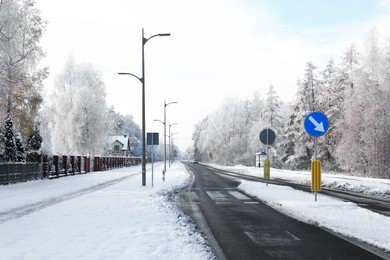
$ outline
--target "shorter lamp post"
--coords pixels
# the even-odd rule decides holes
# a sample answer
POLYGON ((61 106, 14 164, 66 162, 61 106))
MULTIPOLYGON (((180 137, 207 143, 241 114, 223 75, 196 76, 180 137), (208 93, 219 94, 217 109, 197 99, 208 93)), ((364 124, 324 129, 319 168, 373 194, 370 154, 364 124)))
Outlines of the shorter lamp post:
POLYGON ((172 102, 166 103, 165 99, 164 102, 164 123, 163 121, 164 125, 164 174, 166 171, 166 107, 171 104, 176 104, 179 102, 172 102))
POLYGON ((177 123, 169 123, 169 136, 168 134, 169 140, 169 167, 170 167, 171 151, 171 143, 170 145, 171 141, 170 143, 171 133, 171 126, 179 124, 177 123))
MULTIPOLYGON (((174 135, 179 133, 175 132, 173 133, 171 133, 170 144, 170 148, 171 146, 173 150, 174 147, 174 135)), ((177 151, 175 150, 172 151, 173 154, 170 155, 170 161, 171 159, 170 164, 174 163, 173 162, 175 157, 174 151, 177 151)))
POLYGON ((152 120, 154 121, 161 122, 164 126, 164 163, 163 176, 163 180, 165 180, 166 164, 166 142, 165 129, 165 125, 166 125, 164 121, 156 119, 152 120))

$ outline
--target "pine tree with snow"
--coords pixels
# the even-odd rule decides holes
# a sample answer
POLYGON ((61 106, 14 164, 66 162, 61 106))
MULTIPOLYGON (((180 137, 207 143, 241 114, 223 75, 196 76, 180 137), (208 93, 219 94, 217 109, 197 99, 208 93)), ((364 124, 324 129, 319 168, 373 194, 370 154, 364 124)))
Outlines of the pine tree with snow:
POLYGON ((305 75, 303 79, 298 81, 298 92, 293 107, 293 111, 287 126, 287 130, 283 137, 284 143, 280 145, 285 149, 285 154, 283 157, 282 161, 285 162, 287 167, 291 169, 309 169, 313 153, 313 145, 314 143, 312 139, 304 130, 303 125, 304 120, 309 113, 317 110, 320 106, 320 99, 319 99, 321 87, 321 83, 316 74, 316 68, 313 64, 308 62, 305 71, 305 75))
POLYGON ((279 98, 275 89, 273 85, 270 85, 268 91, 266 100, 266 104, 264 108, 264 120, 268 123, 270 127, 277 131, 283 126, 282 119, 282 118, 279 113, 280 107, 279 98))
POLYGON ((13 130, 13 121, 12 116, 8 112, 7 115, 5 119, 4 128, 4 129, 5 151, 4 156, 5 161, 12 162, 14 162, 16 157, 16 147, 14 135, 13 130))
POLYGON ((26 160, 30 162, 40 162, 41 156, 40 150, 41 148, 43 139, 40 133, 38 126, 36 126, 34 131, 30 137, 27 144, 27 156, 26 160))
POLYGON ((15 136, 16 154, 15 159, 17 162, 21 162, 25 161, 26 157, 25 147, 24 146, 21 134, 18 131, 15 135, 15 136))
POLYGON ((1 131, 0 133, 0 162, 5 160, 4 155, 5 157, 5 140, 4 135, 1 131))

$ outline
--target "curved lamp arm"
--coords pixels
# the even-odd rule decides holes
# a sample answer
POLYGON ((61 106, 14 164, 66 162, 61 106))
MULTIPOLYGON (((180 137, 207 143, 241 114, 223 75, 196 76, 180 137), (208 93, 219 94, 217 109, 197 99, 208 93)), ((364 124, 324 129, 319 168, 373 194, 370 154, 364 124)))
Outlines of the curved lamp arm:
POLYGON ((131 73, 128 73, 120 72, 117 74, 122 75, 128 75, 132 76, 136 78, 142 83, 143 83, 143 78, 141 78, 131 73))

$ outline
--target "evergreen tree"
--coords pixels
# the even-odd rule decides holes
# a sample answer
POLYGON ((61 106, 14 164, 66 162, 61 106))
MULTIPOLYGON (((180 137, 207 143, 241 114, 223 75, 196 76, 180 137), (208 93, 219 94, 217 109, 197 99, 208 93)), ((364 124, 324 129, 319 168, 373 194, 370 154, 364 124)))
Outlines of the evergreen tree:
POLYGON ((40 162, 41 160, 41 155, 40 150, 42 145, 43 139, 40 133, 38 126, 36 126, 34 131, 30 137, 29 138, 26 149, 27 151, 27 156, 26 160, 30 162, 40 162))
POLYGON ((12 117, 9 112, 8 114, 7 112, 7 116, 5 119, 4 131, 5 149, 4 157, 5 161, 12 162, 14 162, 16 158, 16 147, 14 135, 13 130, 13 121, 12 117))
POLYGON ((287 126, 286 132, 283 138, 284 142, 281 146, 285 149, 285 154, 283 157, 282 161, 286 163, 288 168, 295 169, 306 169, 310 168, 310 163, 313 153, 313 140, 304 130, 303 126, 304 120, 309 113, 317 110, 320 106, 319 93, 321 89, 320 82, 316 75, 316 68, 310 61, 306 66, 304 79, 298 81, 298 87, 299 87, 296 99, 293 106, 293 111, 287 126))
POLYGON ((15 137, 16 153, 15 160, 18 162, 24 162, 26 158, 26 154, 25 149, 22 138, 21 134, 18 131, 15 135, 15 137))
POLYGON ((344 73, 335 66, 333 59, 330 59, 325 69, 322 74, 321 87, 322 92, 319 96, 319 110, 327 116, 330 123, 329 128, 326 134, 320 138, 318 138, 318 157, 322 162, 324 170, 338 170, 338 164, 335 157, 335 151, 340 140, 340 132, 338 128, 339 121, 344 117, 343 108, 345 91, 346 87, 345 83, 347 80, 344 73))
POLYGON ((270 127, 277 131, 283 127, 282 118, 279 113, 280 108, 279 97, 278 97, 273 85, 270 85, 267 95, 266 102, 266 104, 264 108, 264 120, 268 123, 270 127))
POLYGON ((264 120, 270 128, 274 130, 277 136, 278 141, 273 144, 269 147, 268 152, 272 157, 272 163, 273 167, 281 168, 283 162, 281 156, 278 155, 278 152, 281 151, 282 140, 281 139, 281 135, 284 131, 284 125, 283 118, 280 114, 280 109, 281 107, 277 93, 273 85, 270 85, 269 88, 266 99, 266 103, 264 107, 264 120))
POLYGON ((5 138, 3 132, 0 132, 0 162, 5 160, 5 138))

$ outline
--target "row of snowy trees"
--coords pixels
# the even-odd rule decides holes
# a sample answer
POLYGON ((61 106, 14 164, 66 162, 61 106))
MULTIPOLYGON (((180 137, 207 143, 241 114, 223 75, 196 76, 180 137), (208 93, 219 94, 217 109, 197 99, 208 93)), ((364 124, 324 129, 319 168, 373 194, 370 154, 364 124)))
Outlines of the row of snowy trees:
POLYGON ((4 133, 0 133, 0 149, 1 153, 0 155, 1 161, 10 162, 22 162, 26 161, 33 162, 40 162, 41 156, 40 151, 42 140, 38 127, 34 131, 29 138, 26 146, 24 143, 20 132, 14 133, 14 123, 11 115, 8 113, 4 121, 4 133))
POLYGON ((107 137, 110 135, 129 135, 131 141, 133 152, 138 151, 139 142, 141 135, 140 127, 134 123, 132 116, 124 116, 115 112, 113 108, 108 108, 105 99, 106 95, 105 90, 105 85, 101 77, 100 73, 89 64, 76 64, 71 57, 66 64, 64 70, 57 78, 52 95, 50 99, 50 104, 44 109, 44 113, 48 128, 43 130, 47 139, 46 149, 55 153, 70 154, 87 154, 91 155, 104 154, 108 149, 107 137))
POLYGON ((208 161, 226 165, 239 164, 250 165, 254 165, 255 154, 259 151, 260 146, 259 141, 259 134, 261 129, 267 126, 271 127, 277 131, 283 129, 283 120, 286 106, 278 98, 272 84, 269 88, 266 100, 262 99, 259 94, 255 93, 252 99, 244 101, 233 99, 227 99, 219 109, 195 125, 195 130, 193 134, 195 160, 208 161))
POLYGON ((46 22, 41 18, 39 10, 35 6, 34 0, 2 0, 0 3, 0 115, 4 120, 4 127, 0 131, 0 161, 21 161, 25 160, 26 154, 26 150, 36 149, 31 146, 32 139, 36 132, 38 124, 36 120, 40 106, 43 100, 41 94, 41 89, 43 84, 43 80, 47 77, 47 68, 39 68, 37 64, 43 55, 43 52, 39 44, 43 33, 46 27, 46 22), (27 145, 24 144, 23 140, 27 140, 27 145))
POLYGON ((40 68, 38 64, 44 54, 40 44, 41 37, 46 28, 46 21, 42 18, 34 0, 0 0, 0 118, 4 119, 4 127, 0 127, 0 162, 31 161, 39 161, 41 153, 87 154, 91 155, 104 154, 107 147, 107 135, 129 134, 136 149, 138 145, 141 131, 133 121, 132 116, 123 116, 117 113, 111 108, 107 108, 105 100, 105 87, 99 72, 90 65, 86 64, 76 64, 71 58, 66 64, 63 72, 57 78, 52 95, 46 106, 42 107, 44 102, 41 92, 44 80, 48 75, 48 68, 40 68))
POLYGON ((297 81, 298 90, 295 100, 289 105, 285 104, 279 100, 273 86, 270 86, 264 100, 256 93, 252 100, 242 101, 229 99, 216 111, 211 114, 196 125, 193 135, 195 159, 223 164, 240 164, 254 165, 254 154, 259 151, 260 145, 258 138, 259 132, 266 127, 270 127, 276 131, 277 139, 271 150, 275 167, 294 169, 308 169, 313 155, 313 139, 304 131, 303 122, 308 114, 313 111, 321 111, 329 117, 330 125, 327 134, 319 139, 319 158, 327 170, 341 170, 350 171, 368 176, 390 177, 390 162, 388 158, 390 151, 390 37, 386 41, 382 41, 376 31, 372 30, 367 36, 365 43, 366 48, 359 53, 355 45, 351 45, 344 53, 339 64, 335 64, 334 60, 330 59, 325 69, 321 71, 312 63, 307 63, 303 78, 297 81))

